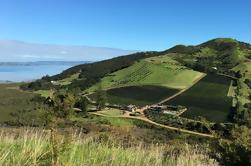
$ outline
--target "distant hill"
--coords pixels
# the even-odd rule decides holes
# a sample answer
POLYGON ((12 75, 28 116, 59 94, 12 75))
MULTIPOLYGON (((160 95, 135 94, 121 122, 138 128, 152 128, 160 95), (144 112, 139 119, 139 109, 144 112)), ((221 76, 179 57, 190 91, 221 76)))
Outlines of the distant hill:
POLYGON ((96 47, 87 46, 63 45, 44 44, 30 43, 21 41, 7 40, 2 40, 0 43, 0 62, 15 62, 19 61, 23 62, 40 61, 97 61, 112 58, 117 56, 126 55, 136 52, 136 51, 118 49, 114 48, 96 47))

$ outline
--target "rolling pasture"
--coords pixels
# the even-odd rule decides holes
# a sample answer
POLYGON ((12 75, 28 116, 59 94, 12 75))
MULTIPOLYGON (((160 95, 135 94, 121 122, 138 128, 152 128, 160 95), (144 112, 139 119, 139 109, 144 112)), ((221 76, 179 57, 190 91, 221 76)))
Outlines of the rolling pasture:
POLYGON ((210 121, 219 122, 227 122, 232 102, 232 98, 227 96, 231 80, 225 77, 216 75, 208 75, 192 87, 180 95, 164 104, 182 105, 187 107, 188 109, 182 116, 187 118, 191 118, 193 119, 200 116, 205 118, 210 121))
POLYGON ((131 66, 110 74, 105 77, 97 84, 88 89, 89 92, 95 91, 100 84, 102 84, 103 89, 120 88, 118 87, 135 86, 149 85, 158 86, 163 86, 168 88, 179 89, 183 89, 193 84, 194 80, 195 80, 202 75, 202 73, 189 69, 182 65, 177 62, 167 55, 162 56, 154 57, 141 60, 135 63, 131 66))

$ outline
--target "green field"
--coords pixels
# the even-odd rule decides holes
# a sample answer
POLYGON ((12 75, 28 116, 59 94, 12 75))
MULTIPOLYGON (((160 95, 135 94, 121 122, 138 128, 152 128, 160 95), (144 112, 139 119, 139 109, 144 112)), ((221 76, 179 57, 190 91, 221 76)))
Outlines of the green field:
POLYGON ((161 56, 150 58, 144 59, 136 63, 131 66, 118 71, 111 74, 103 78, 100 83, 96 84, 87 90, 89 92, 95 91, 98 87, 101 84, 104 89, 108 89, 117 87, 134 86, 148 85, 161 86, 177 89, 182 89, 193 84, 194 81, 202 75, 202 73, 189 69, 180 64, 167 55, 163 55, 165 56, 161 56))
POLYGON ((58 85, 67 85, 71 84, 73 80, 77 80, 79 77, 79 73, 78 73, 71 75, 71 76, 61 80, 56 81, 55 84, 58 85))
POLYGON ((205 77, 191 88, 175 98, 168 102, 166 104, 182 105, 187 107, 189 109, 182 116, 189 118, 195 118, 199 116, 204 117, 209 120, 211 121, 220 122, 227 122, 230 109, 232 102, 232 98, 227 96, 229 89, 230 82, 231 80, 222 76, 212 75, 208 75, 205 77))
POLYGON ((34 96, 34 94, 22 91, 18 89, 18 84, 0 84, 0 99, 1 97, 0 104, 0 115, 1 113, 0 119, 0 123, 10 120, 12 118, 10 114, 10 113, 14 113, 23 110, 30 110, 34 109, 35 105, 31 101, 31 100, 34 96))
POLYGON ((98 112, 102 114, 104 115, 111 116, 119 116, 123 115, 123 111, 118 109, 112 108, 106 108, 101 111, 98 112))
MULTIPOLYGON (((143 106, 156 103, 178 92, 180 90, 163 87, 157 86, 131 86, 129 87, 117 88, 108 90, 107 93, 108 102, 111 104, 128 105, 133 104, 139 106, 143 106)), ((95 94, 94 94, 90 96, 93 97, 91 98, 95 99, 95 94)))
POLYGON ((52 96, 54 92, 51 90, 37 90, 39 91, 34 91, 35 94, 38 94, 42 96, 43 97, 47 97, 45 98, 49 97, 53 97, 52 96))

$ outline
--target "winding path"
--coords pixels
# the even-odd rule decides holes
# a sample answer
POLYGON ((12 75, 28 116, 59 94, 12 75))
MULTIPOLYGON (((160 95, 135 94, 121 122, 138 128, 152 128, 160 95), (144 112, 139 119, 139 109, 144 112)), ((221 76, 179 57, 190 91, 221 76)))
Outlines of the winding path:
POLYGON ((177 131, 189 134, 198 135, 196 136, 201 136, 205 137, 214 138, 214 136, 210 134, 206 134, 192 131, 184 129, 182 129, 178 128, 165 125, 157 123, 148 119, 148 118, 141 116, 130 116, 128 112, 126 114, 119 116, 110 116, 106 115, 96 112, 95 112, 90 113, 96 115, 101 116, 115 118, 120 118, 135 119, 143 121, 154 125, 168 129, 177 131))

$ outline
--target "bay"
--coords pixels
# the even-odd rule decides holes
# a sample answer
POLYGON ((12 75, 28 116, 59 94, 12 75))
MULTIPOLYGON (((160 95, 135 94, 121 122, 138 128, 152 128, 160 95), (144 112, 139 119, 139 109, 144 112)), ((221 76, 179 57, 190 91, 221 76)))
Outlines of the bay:
POLYGON ((67 69, 73 66, 80 64, 86 63, 88 62, 60 62, 56 61, 58 62, 6 62, 0 62, 0 82, 17 82, 30 81, 41 78, 42 77, 46 75, 53 75, 58 74, 67 69))

